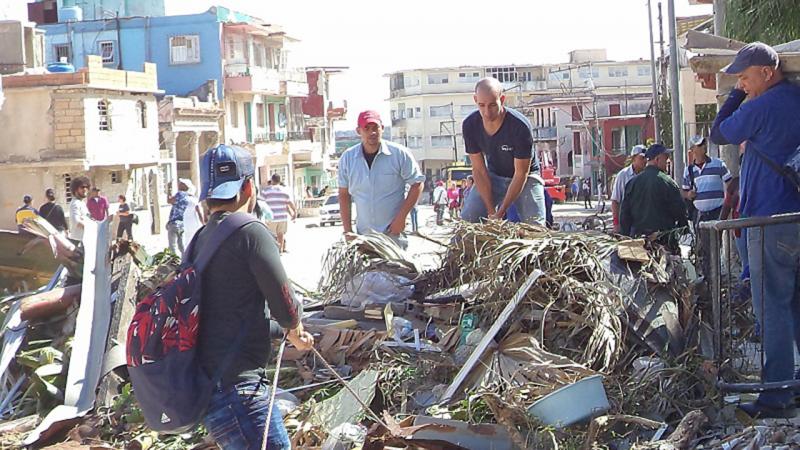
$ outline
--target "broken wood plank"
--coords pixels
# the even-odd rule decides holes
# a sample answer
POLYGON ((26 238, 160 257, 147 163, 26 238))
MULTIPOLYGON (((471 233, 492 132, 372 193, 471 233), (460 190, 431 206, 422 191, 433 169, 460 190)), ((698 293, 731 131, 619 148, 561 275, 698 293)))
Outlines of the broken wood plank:
POLYGON ((485 351, 493 341, 495 336, 510 317, 516 309, 519 304, 533 285, 544 273, 539 270, 534 270, 528 277, 512 299, 506 306, 475 349, 447 389, 441 400, 441 403, 446 403, 450 401, 466 378, 469 376, 475 365, 480 359, 485 351))

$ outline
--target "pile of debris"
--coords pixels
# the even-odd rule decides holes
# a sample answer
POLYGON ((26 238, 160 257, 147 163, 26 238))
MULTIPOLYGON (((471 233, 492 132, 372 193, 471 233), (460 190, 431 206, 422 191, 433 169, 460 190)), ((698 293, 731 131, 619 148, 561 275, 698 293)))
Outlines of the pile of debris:
MULTIPOLYGON (((697 277, 691 263, 650 242, 626 240, 599 232, 577 233, 555 232, 530 225, 493 222, 478 225, 458 222, 436 241, 442 249, 434 266, 424 267, 383 235, 369 235, 338 243, 328 251, 318 292, 306 293, 304 324, 316 337, 315 350, 303 353, 289 346, 283 353, 277 402, 296 448, 348 449, 353 448, 587 448, 755 448, 800 440, 796 431, 735 425, 715 388, 716 372, 705 349, 709 331, 707 312, 694 291, 697 277)), ((173 275, 179 261, 166 253, 149 258, 134 242, 110 241, 107 224, 101 224, 86 241, 84 254, 76 254, 49 229, 33 229, 71 267, 41 290, 0 300, 5 315, 0 389, 0 447, 67 440, 111 448, 213 448, 203 430, 180 436, 160 436, 147 429, 125 377, 124 334, 136 302, 173 275)))

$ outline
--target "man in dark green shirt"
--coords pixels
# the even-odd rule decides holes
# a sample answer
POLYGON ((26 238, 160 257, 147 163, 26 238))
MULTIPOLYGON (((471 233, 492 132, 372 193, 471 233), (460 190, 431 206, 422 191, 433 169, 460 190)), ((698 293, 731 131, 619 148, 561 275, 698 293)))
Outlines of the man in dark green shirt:
POLYGON ((626 187, 620 215, 620 226, 622 234, 633 237, 648 235, 655 232, 661 232, 688 225, 686 209, 679 187, 665 172, 672 150, 666 149, 662 144, 654 144, 647 149, 645 156, 648 160, 646 168, 629 182, 626 187))

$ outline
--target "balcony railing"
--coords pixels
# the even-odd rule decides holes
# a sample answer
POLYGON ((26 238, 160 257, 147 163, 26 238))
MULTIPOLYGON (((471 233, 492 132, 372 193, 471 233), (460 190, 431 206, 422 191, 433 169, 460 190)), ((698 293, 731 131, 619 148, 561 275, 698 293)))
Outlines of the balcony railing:
POLYGON ((292 141, 296 141, 311 140, 311 131, 294 131, 292 132, 288 132, 287 135, 288 140, 292 141))
POLYGON ((534 140, 551 140, 557 138, 557 131, 556 127, 540 127, 533 129, 533 136, 534 140))

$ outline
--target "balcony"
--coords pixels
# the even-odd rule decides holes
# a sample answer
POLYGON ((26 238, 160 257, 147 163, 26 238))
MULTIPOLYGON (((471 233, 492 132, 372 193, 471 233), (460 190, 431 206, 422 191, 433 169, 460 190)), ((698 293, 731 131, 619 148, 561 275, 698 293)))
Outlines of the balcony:
POLYGON ((306 74, 304 71, 296 70, 287 70, 281 72, 280 91, 281 94, 289 97, 307 97, 309 94, 309 89, 306 74))
POLYGON ((251 93, 262 93, 274 95, 281 95, 281 85, 282 85, 279 73, 277 70, 243 64, 229 64, 225 66, 225 90, 230 92, 251 93))
POLYGON ((556 127, 540 127, 538 128, 533 128, 532 132, 534 141, 546 141, 553 140, 557 139, 557 131, 556 127))

